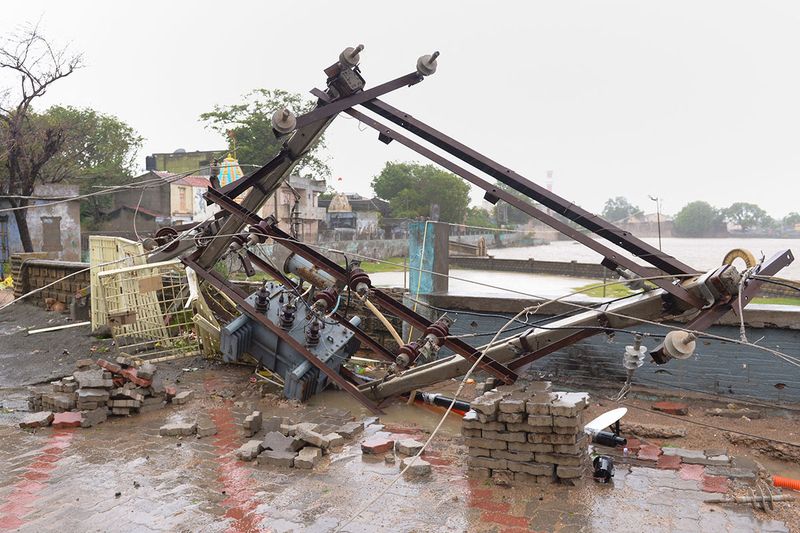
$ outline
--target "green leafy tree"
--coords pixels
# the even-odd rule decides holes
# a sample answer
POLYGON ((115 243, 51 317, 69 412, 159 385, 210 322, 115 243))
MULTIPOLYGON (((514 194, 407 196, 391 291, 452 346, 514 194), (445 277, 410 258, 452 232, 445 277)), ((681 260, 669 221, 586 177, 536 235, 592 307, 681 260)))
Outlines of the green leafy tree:
POLYGON ((722 210, 725 220, 734 224, 739 225, 743 232, 761 225, 767 221, 768 216, 765 210, 755 204, 743 202, 736 202, 726 209, 722 210))
POLYGON ((688 204, 679 211, 674 220, 674 230, 676 235, 686 237, 702 237, 714 235, 724 231, 724 218, 721 212, 706 202, 704 201, 696 201, 688 204))
MULTIPOLYGON (((118 118, 89 108, 82 108, 53 106, 41 115, 41 119, 63 132, 63 143, 61 149, 44 167, 43 174, 48 182, 80 178, 81 194, 99 192, 99 187, 118 185, 128 182, 136 169, 136 157, 143 140, 134 129, 118 118)), ((111 195, 88 196, 81 204, 81 217, 84 224, 90 228, 101 218, 103 213, 111 204, 111 195)))
POLYGON ((789 229, 794 229, 800 222, 800 213, 796 212, 791 212, 783 218, 783 226, 789 229))
POLYGON ((602 213, 602 217, 613 223, 618 222, 634 215, 641 215, 643 212, 639 207, 632 204, 624 197, 619 196, 617 197, 608 199, 605 203, 602 213))
MULTIPOLYGON (((299 115, 311 110, 315 103, 296 94, 276 89, 257 89, 243 96, 243 102, 231 105, 215 105, 212 111, 201 114, 199 119, 209 128, 227 137, 231 143, 231 150, 235 147, 238 160, 243 165, 264 165, 281 150, 282 141, 276 138, 272 130, 272 115, 277 109, 287 108, 299 115)), ((306 154, 300 161, 297 168, 300 175, 326 178, 330 176, 330 169, 324 155, 325 143, 322 137, 306 154)))
POLYGON ((468 208, 466 213, 465 224, 472 226, 493 228, 498 227, 491 212, 481 207, 474 206, 468 208))
POLYGON ((0 195, 6 196, 12 207, 17 208, 13 211, 23 248, 27 253, 34 250, 28 226, 26 212, 36 185, 48 179, 45 167, 61 152, 66 137, 63 128, 34 112, 34 103, 47 93, 54 83, 70 75, 82 66, 81 54, 72 54, 65 48, 58 48, 41 34, 37 26, 29 26, 0 44, 0 73, 5 74, 8 86, 0 86, 0 195))
MULTIPOLYGON (((496 203, 494 210, 495 218, 499 224, 514 226, 527 224, 531 220, 531 216, 511 205, 501 200, 496 203)), ((522 193, 501 182, 496 181, 494 186, 528 203, 536 203, 522 193)))
POLYGON ((380 174, 374 177, 371 184, 376 196, 389 202, 393 217, 414 218, 420 216, 430 216, 431 204, 439 204, 439 220, 452 223, 463 223, 469 201, 469 185, 460 178, 433 165, 425 165, 414 163, 387 162, 380 174))

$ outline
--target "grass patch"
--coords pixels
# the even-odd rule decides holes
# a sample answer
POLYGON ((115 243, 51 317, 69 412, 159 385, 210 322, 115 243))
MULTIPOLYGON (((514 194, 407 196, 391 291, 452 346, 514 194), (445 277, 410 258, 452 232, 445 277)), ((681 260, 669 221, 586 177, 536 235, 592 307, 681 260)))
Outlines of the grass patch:
POLYGON ((581 291, 580 294, 589 296, 603 298, 601 297, 614 298, 628 296, 635 293, 633 292, 623 282, 615 283, 610 285, 602 286, 602 282, 597 282, 575 288, 574 291, 581 291))
MULTIPOLYGON (((403 271, 403 263, 406 258, 400 257, 391 257, 384 260, 386 262, 375 262, 364 260, 361 263, 361 268, 367 273, 391 272, 398 271, 403 271)), ((344 267, 343 263, 340 264, 344 267)))
POLYGON ((752 303, 761 304, 784 305, 789 305, 800 306, 800 298, 786 297, 756 297, 751 300, 752 303))

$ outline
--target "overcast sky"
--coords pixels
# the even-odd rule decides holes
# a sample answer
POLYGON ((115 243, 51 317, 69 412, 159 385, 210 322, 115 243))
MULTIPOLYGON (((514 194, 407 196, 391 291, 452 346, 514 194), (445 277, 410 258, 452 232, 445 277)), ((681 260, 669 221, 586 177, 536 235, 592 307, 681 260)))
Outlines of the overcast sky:
MULTIPOLYGON (((244 93, 261 86, 303 93, 324 85, 323 69, 335 61, 343 47, 363 43, 362 70, 369 87, 411 71, 419 55, 440 49, 439 71, 419 85, 390 94, 384 99, 543 185, 547 170, 554 170, 553 191, 590 210, 599 212, 608 196, 626 196, 648 212, 655 210, 647 195, 662 196, 664 212, 674 213, 691 200, 701 199, 722 207, 736 201, 755 202, 777 217, 800 208, 800 2, 596 2, 335 2, 294 1, 246 2, 171 1, 51 2, 16 0, 0 21, 0 35, 39 19, 45 35, 84 53, 86 68, 52 87, 46 102, 90 107, 119 116, 146 138, 139 160, 151 152, 224 148, 225 140, 199 123, 198 116, 216 104, 236 103, 244 93)), ((369 182, 387 160, 421 160, 396 142, 387 148, 371 129, 360 130, 357 121, 338 118, 327 134, 334 185, 340 190, 370 194, 369 182)))

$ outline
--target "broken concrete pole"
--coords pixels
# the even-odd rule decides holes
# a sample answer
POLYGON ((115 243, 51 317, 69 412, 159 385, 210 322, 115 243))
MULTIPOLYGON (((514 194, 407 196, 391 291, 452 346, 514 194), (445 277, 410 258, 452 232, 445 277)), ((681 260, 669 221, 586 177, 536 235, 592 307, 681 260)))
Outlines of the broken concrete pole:
POLYGON ((55 414, 50 411, 41 411, 43 412, 32 413, 26 416, 19 424, 19 428, 32 429, 49 426, 52 422, 55 414))
POLYGON ((171 423, 160 427, 159 434, 162 436, 186 436, 194 434, 197 427, 195 423, 182 422, 180 423, 171 423))
POLYGON ((280 451, 266 450, 257 455, 257 461, 259 465, 269 465, 290 468, 294 465, 295 458, 298 454, 296 452, 280 451))
POLYGON ((176 394, 172 401, 177 404, 180 405, 184 404, 193 397, 193 391, 187 390, 188 391, 183 391, 176 394))
POLYGON ((321 460, 322 454, 322 450, 318 448, 310 446, 306 446, 300 450, 298 454, 294 459, 294 467, 304 469, 312 469, 321 460))
POLYGON ((405 455, 412 456, 417 454, 422 450, 424 445, 420 442, 413 439, 405 439, 397 441, 395 448, 398 453, 405 455))
POLYGON ((405 475, 411 477, 423 477, 431 475, 431 464, 421 458, 408 457, 403 459, 402 460, 400 466, 401 471, 405 471, 405 475))
POLYGON ((378 454, 385 453, 392 450, 394 446, 394 441, 386 438, 373 436, 361 443, 362 453, 369 454, 378 454))
POLYGON ((61 413, 56 413, 53 419, 52 426, 57 429, 80 427, 82 416, 80 412, 65 412, 61 413))
POLYGON ((250 440, 236 450, 236 455, 240 460, 247 461, 253 461, 263 450, 261 441, 257 440, 250 440))

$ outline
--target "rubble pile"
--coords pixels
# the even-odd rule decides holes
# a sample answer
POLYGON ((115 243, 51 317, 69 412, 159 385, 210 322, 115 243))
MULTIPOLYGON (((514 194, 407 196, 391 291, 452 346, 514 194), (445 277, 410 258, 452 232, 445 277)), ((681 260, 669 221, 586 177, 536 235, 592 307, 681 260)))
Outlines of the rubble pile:
POLYGON ((346 440, 357 438, 364 430, 364 424, 360 422, 348 422, 337 427, 309 422, 295 423, 288 418, 275 416, 264 418, 260 411, 255 411, 245 418, 243 425, 244 434, 249 438, 264 430, 265 434, 263 438, 249 440, 237 450, 236 455, 241 461, 255 461, 260 465, 269 465, 289 468, 312 469, 321 461, 323 456, 342 447, 346 440))
POLYGON ((588 393, 550 392, 550 382, 537 382, 532 384, 503 387, 486 392, 471 403, 471 410, 464 416, 462 432, 469 450, 469 471, 472 476, 492 480, 499 484, 540 484, 558 482, 573 485, 580 484, 588 466, 587 439, 583 431, 582 411, 588 406, 588 393))
POLYGON ((145 363, 136 368, 133 360, 125 356, 118 356, 115 361, 83 359, 77 361, 74 375, 51 382, 52 392, 31 389, 28 402, 33 413, 20 423, 21 428, 45 427, 52 423, 54 427, 89 427, 104 422, 108 416, 126 416, 160 408, 173 399, 178 403, 183 403, 191 397, 191 390, 178 394, 174 387, 166 386, 158 375, 153 364, 145 363))

